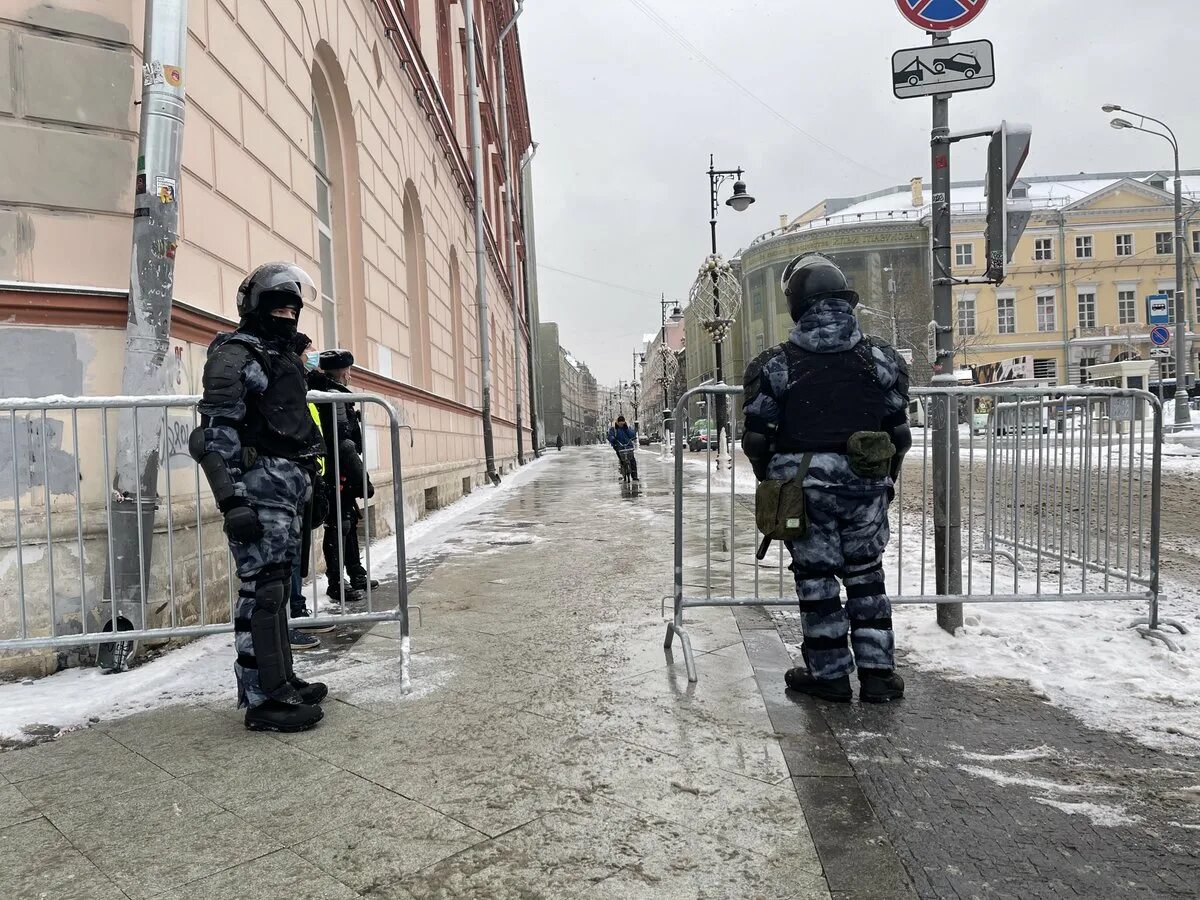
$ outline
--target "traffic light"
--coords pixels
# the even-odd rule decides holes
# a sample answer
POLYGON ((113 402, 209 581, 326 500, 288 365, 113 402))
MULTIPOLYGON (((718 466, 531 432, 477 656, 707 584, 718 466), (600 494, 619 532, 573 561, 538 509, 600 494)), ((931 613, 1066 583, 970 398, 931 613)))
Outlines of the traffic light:
POLYGON ((986 241, 987 266, 986 277, 997 285, 1003 282, 1007 267, 1030 218, 1032 207, 1028 200, 1010 201, 1009 194, 1028 155, 1032 131, 1031 126, 1004 121, 992 134, 989 145, 985 188, 987 196, 987 218, 986 241))

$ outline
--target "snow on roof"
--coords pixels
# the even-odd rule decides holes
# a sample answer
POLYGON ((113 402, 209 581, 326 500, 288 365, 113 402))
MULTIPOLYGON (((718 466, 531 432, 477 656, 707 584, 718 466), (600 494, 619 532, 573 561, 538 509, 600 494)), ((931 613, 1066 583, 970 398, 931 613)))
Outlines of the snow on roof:
POLYGON ((564 357, 568 364, 575 368, 579 369, 579 364, 578 362, 571 352, 564 349, 563 351, 564 357))
MULTIPOLYGON (((912 188, 908 185, 898 186, 855 198, 828 199, 827 215, 817 217, 802 225, 782 230, 812 230, 834 225, 851 224, 855 219, 870 220, 886 219, 919 221, 930 213, 931 186, 927 182, 923 187, 924 206, 914 207, 912 201, 912 188)), ((1027 198, 1035 208, 1057 208, 1069 205, 1101 191, 1125 179, 1145 183, 1159 174, 1154 172, 1083 174, 1075 176, 1023 176, 1020 181, 1028 190, 1027 198)), ((954 208, 979 206, 981 212, 986 199, 983 181, 954 183, 951 198, 954 208)), ((1193 170, 1182 177, 1184 195, 1194 201, 1200 201, 1200 171, 1193 170)))
POLYGON ((642 341, 644 345, 650 345, 656 340, 658 336, 658 332, 643 334, 642 341))

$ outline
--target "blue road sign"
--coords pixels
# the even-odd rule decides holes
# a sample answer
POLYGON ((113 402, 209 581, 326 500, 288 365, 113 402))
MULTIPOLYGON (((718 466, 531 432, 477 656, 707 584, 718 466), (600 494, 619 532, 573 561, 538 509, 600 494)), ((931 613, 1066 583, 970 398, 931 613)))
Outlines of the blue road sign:
POLYGON ((897 4, 902 14, 913 24, 922 29, 933 32, 948 31, 965 25, 977 16, 982 10, 988 0, 897 0, 897 4))
POLYGON ((1168 329, 1160 325, 1153 328, 1150 333, 1150 337, 1153 344, 1157 346, 1163 346, 1169 343, 1171 335, 1168 329))
POLYGON ((1170 296, 1164 292, 1146 296, 1147 310, 1147 322, 1152 325, 1161 324, 1168 324, 1170 320, 1169 308, 1170 296))

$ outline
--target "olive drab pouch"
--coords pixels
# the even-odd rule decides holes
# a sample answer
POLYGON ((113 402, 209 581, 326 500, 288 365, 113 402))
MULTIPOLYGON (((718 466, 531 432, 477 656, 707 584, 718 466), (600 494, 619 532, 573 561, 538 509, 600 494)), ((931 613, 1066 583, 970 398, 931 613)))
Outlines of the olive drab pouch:
POLYGON ((756 490, 755 501, 755 514, 757 529, 765 536, 757 552, 758 559, 763 559, 771 542, 801 539, 807 535, 808 529, 803 483, 811 461, 812 453, 804 454, 799 471, 794 478, 788 481, 768 480, 760 482, 756 490))
POLYGON ((847 443, 847 454, 851 469, 862 478, 884 478, 890 473, 891 462, 896 453, 896 449, 888 433, 880 431, 860 431, 851 435, 847 443))

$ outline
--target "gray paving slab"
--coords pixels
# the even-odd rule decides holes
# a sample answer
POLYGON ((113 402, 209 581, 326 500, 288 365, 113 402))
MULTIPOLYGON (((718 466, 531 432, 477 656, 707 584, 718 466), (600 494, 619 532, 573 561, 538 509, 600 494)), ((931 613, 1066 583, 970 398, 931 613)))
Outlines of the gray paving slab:
MULTIPOLYGON (((20 753, 0 754, 0 771, 13 787, 82 779, 96 768, 104 785, 125 778, 129 792, 80 795, 70 807, 41 794, 34 810, 0 804, 0 815, 37 816, 10 828, 45 822, 94 877, 132 898, 413 897, 727 897, 828 898, 829 890, 777 729, 745 651, 738 620, 730 610, 696 610, 687 620, 709 678, 689 684, 678 648, 666 655, 658 600, 669 591, 669 493, 660 487, 623 501, 607 454, 598 450, 544 463, 543 477, 513 492, 465 526, 453 551, 422 569, 414 601, 422 605, 428 630, 414 630, 413 693, 401 693, 397 627, 391 622, 297 662, 304 677, 320 674, 333 691, 319 728, 296 735, 249 735, 229 702, 161 710, 110 723, 20 753), (604 528, 576 511, 605 508, 604 528)), ((33 872, 57 859, 45 849, 29 857, 33 872)), ((647 482, 668 476, 648 463, 647 482)))
POLYGON ((153 900, 245 900, 252 897, 258 900, 355 900, 362 895, 289 850, 277 850, 158 895, 153 900))
POLYGON ((30 898, 61 900, 128 900, 123 892, 44 817, 0 828, 0 897, 24 900, 30 898))

